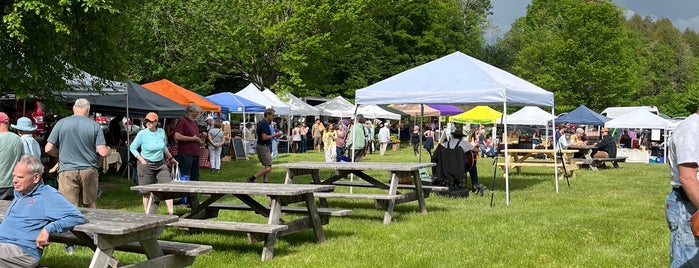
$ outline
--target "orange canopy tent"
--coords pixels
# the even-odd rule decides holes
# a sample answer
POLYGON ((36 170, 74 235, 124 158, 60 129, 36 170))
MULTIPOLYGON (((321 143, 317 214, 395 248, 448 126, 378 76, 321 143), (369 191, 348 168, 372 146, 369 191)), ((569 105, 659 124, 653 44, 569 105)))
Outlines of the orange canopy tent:
POLYGON ((211 102, 205 98, 166 79, 161 80, 144 84, 142 86, 173 101, 185 106, 194 103, 200 106, 204 111, 221 113, 221 107, 211 102))

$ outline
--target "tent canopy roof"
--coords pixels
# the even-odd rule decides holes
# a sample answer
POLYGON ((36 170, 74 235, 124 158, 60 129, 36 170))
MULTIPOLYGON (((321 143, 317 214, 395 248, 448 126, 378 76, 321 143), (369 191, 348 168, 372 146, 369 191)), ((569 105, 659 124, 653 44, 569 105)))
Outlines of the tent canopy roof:
POLYGON ((610 119, 613 119, 618 117, 629 112, 635 111, 641 109, 651 112, 655 112, 657 115, 658 111, 657 107, 653 106, 628 106, 626 107, 609 107, 604 110, 600 113, 610 119))
POLYGON ((451 122, 469 124, 492 124, 496 123, 496 120, 502 117, 502 113, 495 110, 487 106, 477 106, 470 110, 460 114, 450 117, 449 120, 451 122))
POLYGON ((251 84, 234 94, 243 97, 251 101, 264 106, 267 108, 270 108, 274 109, 276 114, 283 115, 290 115, 290 109, 289 105, 274 100, 269 98, 266 94, 259 90, 254 84, 250 83, 251 84))
POLYGON ((224 92, 215 94, 206 97, 206 99, 220 106, 228 108, 230 113, 261 113, 265 111, 265 107, 259 104, 253 102, 242 97, 229 92, 224 92))
MULTIPOLYGON (((538 107, 534 106, 526 106, 511 115, 507 115, 507 123, 515 125, 547 125, 554 117, 552 114, 545 111, 538 107)), ((502 123, 500 119, 498 119, 498 123, 502 123)))
POLYGON ((574 124, 592 125, 599 126, 610 120, 608 118, 593 111, 588 108, 584 105, 581 105, 575 109, 567 114, 558 117, 554 120, 558 123, 564 123, 566 122, 574 124))
POLYGON ((372 104, 373 105, 360 105, 357 110, 357 114, 362 114, 366 118, 376 119, 381 118, 396 120, 400 120, 401 115, 387 111, 380 107, 376 105, 372 104))
POLYGON ((128 108, 128 115, 132 117, 143 117, 149 112, 156 112, 162 118, 168 118, 179 117, 183 115, 185 111, 184 106, 158 94, 137 84, 132 82, 126 83, 128 95, 103 95, 77 96, 73 96, 73 98, 86 98, 91 104, 91 111, 104 113, 112 115, 127 115, 127 106, 128 108))
POLYGON ((510 105, 522 105, 553 106, 553 94, 523 79, 460 52, 455 52, 446 56, 405 71, 362 89, 356 90, 356 103, 361 104, 435 104, 439 103, 452 104, 458 103, 465 104, 501 105, 505 102, 510 105))
POLYGON ((165 79, 144 84, 142 86, 152 91, 170 99, 182 105, 187 105, 194 103, 200 106, 204 111, 221 113, 221 106, 215 104, 200 95, 182 87, 166 79, 165 79))
POLYGON ((321 115, 325 116, 338 117, 353 117, 355 108, 353 104, 348 101, 341 96, 338 96, 326 102, 314 106, 319 109, 321 115))
POLYGON ((662 129, 666 129, 671 122, 663 118, 648 111, 647 109, 642 108, 631 112, 626 113, 614 119, 608 121, 603 125, 608 128, 639 128, 662 129))
POLYGON ((317 116, 321 114, 319 109, 308 104, 297 97, 290 93, 284 94, 284 98, 287 98, 288 100, 287 104, 291 107, 291 115, 310 116, 317 116))

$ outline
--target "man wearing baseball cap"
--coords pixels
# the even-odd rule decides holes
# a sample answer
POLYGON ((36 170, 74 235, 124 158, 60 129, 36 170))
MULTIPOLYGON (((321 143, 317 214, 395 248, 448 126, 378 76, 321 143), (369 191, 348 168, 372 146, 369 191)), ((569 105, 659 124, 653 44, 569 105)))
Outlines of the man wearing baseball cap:
POLYGON ((12 200, 14 196, 13 189, 13 185, 12 181, 13 177, 12 173, 15 165, 19 160, 23 153, 23 147, 19 136, 9 131, 10 124, 8 115, 3 112, 0 112, 0 188, 0 200, 12 200))
POLYGON ((601 128, 602 138, 599 142, 595 144, 600 150, 592 157, 597 158, 615 158, 617 153, 617 149, 616 142, 613 137, 609 133, 609 128, 601 128))

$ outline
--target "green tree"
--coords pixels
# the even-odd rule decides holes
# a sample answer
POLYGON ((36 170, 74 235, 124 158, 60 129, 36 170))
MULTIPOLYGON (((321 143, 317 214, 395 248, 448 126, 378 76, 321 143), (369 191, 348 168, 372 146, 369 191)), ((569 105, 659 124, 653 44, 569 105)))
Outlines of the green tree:
POLYGON ((214 85, 232 85, 239 81, 249 81, 260 87, 267 87, 302 95, 334 96, 339 95, 352 96, 354 90, 414 66, 458 50, 477 53, 482 43, 482 30, 490 5, 489 0, 413 1, 402 0, 396 1, 364 0, 358 1, 303 0, 293 1, 185 1, 155 0, 145 2, 135 13, 136 39, 130 46, 144 54, 131 59, 134 65, 142 65, 130 74, 144 80, 151 80, 167 77, 189 88, 202 93, 210 92, 214 85))
POLYGON ((620 11, 609 2, 569 0, 564 1, 542 0, 534 0, 528 8, 526 17, 517 20, 505 39, 519 48, 512 69, 514 73, 538 85, 555 93, 557 110, 562 111, 570 110, 583 103, 592 109, 599 110, 609 106, 624 105, 633 101, 627 97, 635 95, 640 79, 640 69, 637 56, 635 52, 638 42, 629 31, 625 29, 623 23, 624 19, 620 11))
POLYGON ((50 96, 54 91, 69 89, 65 82, 79 73, 79 69, 107 78, 122 78, 122 71, 125 66, 122 47, 122 30, 128 25, 120 12, 128 7, 129 1, 106 1, 74 0, 52 1, 16 0, 0 2, 0 14, 3 20, 0 24, 0 62, 3 66, 0 70, 0 94, 14 93, 21 97, 30 94, 37 96, 50 96))

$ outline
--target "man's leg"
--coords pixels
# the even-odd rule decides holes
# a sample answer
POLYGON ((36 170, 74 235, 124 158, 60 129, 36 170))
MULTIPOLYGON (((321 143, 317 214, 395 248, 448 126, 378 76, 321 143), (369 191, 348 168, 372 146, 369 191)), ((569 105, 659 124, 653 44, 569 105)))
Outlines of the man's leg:
POLYGON ((77 170, 71 170, 69 171, 63 171, 58 174, 58 181, 59 191, 63 196, 65 198, 72 204, 78 207, 80 190, 80 186, 77 182, 77 178, 79 174, 77 170))
POLYGON ((39 261, 27 254, 18 246, 14 244, 8 243, 0 243, 0 267, 16 268, 35 267, 39 265, 39 261))
POLYGON ((78 170, 82 189, 83 205, 85 207, 92 208, 96 208, 97 193, 99 186, 99 175, 97 169, 93 168, 87 168, 89 169, 78 170))

